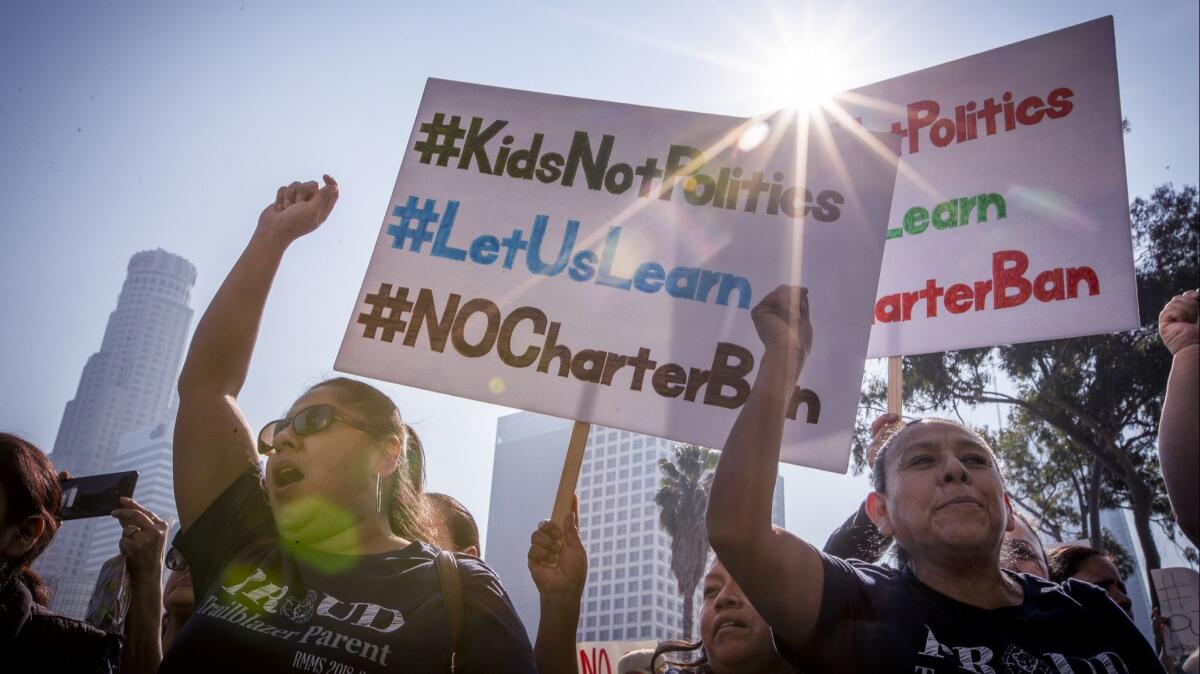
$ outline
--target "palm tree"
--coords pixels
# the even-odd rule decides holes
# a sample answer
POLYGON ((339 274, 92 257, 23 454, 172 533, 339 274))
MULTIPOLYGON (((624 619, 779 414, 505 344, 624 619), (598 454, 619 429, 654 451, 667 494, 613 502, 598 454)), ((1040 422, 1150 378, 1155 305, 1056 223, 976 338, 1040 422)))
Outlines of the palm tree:
POLYGON ((660 522, 671 538, 671 569, 677 581, 678 589, 683 599, 683 638, 690 638, 693 632, 693 598, 707 566, 709 548, 705 525, 705 511, 712 483, 715 454, 710 450, 694 445, 676 445, 671 459, 659 459, 659 467, 662 475, 655 502, 660 508, 660 522))

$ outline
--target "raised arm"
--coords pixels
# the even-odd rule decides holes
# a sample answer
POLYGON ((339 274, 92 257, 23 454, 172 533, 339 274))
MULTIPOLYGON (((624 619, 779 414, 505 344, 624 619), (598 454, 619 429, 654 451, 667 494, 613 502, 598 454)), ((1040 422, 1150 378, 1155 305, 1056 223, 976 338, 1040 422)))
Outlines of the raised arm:
POLYGON ((1164 343, 1173 355, 1173 359, 1159 425, 1158 446, 1160 465, 1170 501, 1181 529, 1193 544, 1200 545, 1200 500, 1196 478, 1200 471, 1200 388, 1200 291, 1190 290, 1173 298, 1159 315, 1159 332, 1164 343))
POLYGON ((292 241, 314 230, 327 217, 338 197, 338 185, 327 175, 323 187, 312 181, 305 183, 294 182, 278 190, 275 200, 262 211, 250 242, 219 289, 198 324, 179 378, 180 401, 174 436, 174 486, 181 527, 186 530, 226 487, 256 462, 256 439, 235 401, 244 383, 268 293, 283 254, 292 241))
POLYGON ((776 632, 789 644, 805 644, 819 614, 823 582, 823 568, 819 552, 811 545, 771 524, 772 496, 777 473, 787 403, 813 342, 806 288, 782 286, 764 298, 751 312, 765 349, 752 389, 730 432, 716 469, 707 511, 707 533, 714 551, 753 605, 776 632))

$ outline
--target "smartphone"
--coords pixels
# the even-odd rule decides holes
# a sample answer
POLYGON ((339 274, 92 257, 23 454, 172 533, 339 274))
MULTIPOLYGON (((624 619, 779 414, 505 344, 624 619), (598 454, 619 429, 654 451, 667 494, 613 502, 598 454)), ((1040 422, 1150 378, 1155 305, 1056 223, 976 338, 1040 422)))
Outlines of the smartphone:
POLYGON ((87 476, 65 480, 61 483, 63 494, 61 516, 62 520, 69 520, 110 515, 112 511, 120 507, 120 497, 132 497, 139 475, 137 471, 122 472, 87 476))

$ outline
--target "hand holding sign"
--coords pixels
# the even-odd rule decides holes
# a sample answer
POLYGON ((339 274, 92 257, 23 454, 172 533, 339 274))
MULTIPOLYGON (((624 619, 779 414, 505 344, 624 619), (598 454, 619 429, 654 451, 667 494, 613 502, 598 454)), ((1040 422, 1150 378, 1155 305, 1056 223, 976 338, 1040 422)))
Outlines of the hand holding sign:
POLYGON ((1173 356, 1183 348, 1200 343, 1200 290, 1189 290, 1173 298, 1163 309, 1159 316, 1158 323, 1160 338, 1173 356))
POLYGON ((303 183, 295 181, 278 189, 275 201, 267 206, 260 215, 258 222, 259 231, 276 237, 283 243, 287 244, 313 231, 327 218, 338 198, 339 190, 337 182, 326 174, 323 178, 325 184, 322 188, 314 180, 303 183))
POLYGON ((571 515, 567 520, 565 531, 549 520, 542 521, 537 529, 531 536, 531 545, 528 554, 529 569, 539 593, 544 597, 562 598, 578 605, 586 580, 588 563, 586 550, 579 533, 578 498, 573 503, 571 515))

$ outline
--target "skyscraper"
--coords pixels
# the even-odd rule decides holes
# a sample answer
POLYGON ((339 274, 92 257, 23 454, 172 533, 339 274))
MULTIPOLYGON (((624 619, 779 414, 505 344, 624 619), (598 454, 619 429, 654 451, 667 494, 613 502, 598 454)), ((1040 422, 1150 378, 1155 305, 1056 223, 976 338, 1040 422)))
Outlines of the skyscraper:
MULTIPOLYGON (((189 306, 190 292, 196 277, 195 267, 183 258, 160 249, 140 252, 131 257, 115 310, 110 315, 100 349, 87 360, 75 397, 66 405, 51 457, 57 468, 78 476, 111 471, 119 438, 124 433, 166 421, 173 397, 182 351, 193 312, 189 306)), ((96 524, 94 520, 66 522, 37 566, 51 586, 51 608, 67 615, 80 616, 84 612, 94 579, 86 570, 91 538, 96 524)))
MULTIPOLYGON (((173 490, 173 420, 125 433, 119 440, 111 470, 117 472, 135 470, 140 473, 134 498, 173 527, 178 521, 173 490)), ((118 545, 122 532, 119 523, 110 518, 101 518, 96 523, 84 566, 85 575, 95 577, 104 562, 118 553, 118 545)))
MULTIPOLYGON (((675 442, 615 429, 592 426, 577 490, 579 497, 581 533, 589 555, 589 569, 576 641, 629 641, 645 639, 663 640, 682 637, 682 602, 670 564, 670 536, 660 527, 654 498, 659 485, 658 459, 669 458, 675 442)), ((528 632, 535 635, 540 613, 538 594, 525 565, 530 533, 551 509, 573 422, 526 412, 501 417, 498 423, 485 559, 500 576, 528 632)), ((783 526, 783 484, 780 478, 776 484, 773 513, 776 524, 783 526)))

